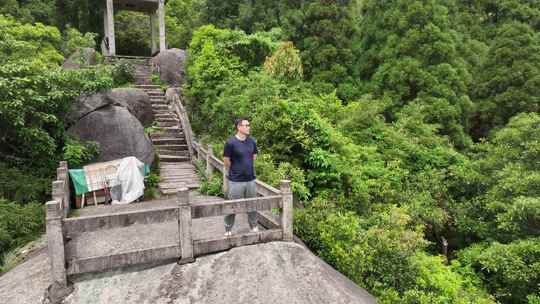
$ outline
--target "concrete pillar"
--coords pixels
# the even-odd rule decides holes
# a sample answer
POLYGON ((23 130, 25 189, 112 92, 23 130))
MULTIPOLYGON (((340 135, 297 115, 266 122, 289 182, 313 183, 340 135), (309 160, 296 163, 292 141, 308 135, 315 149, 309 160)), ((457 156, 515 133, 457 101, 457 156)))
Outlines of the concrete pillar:
POLYGON ((62 215, 63 217, 64 202, 63 204, 64 196, 64 182, 61 180, 57 180, 52 182, 52 197, 54 201, 58 202, 62 211, 62 215))
POLYGON ((150 15, 150 19, 151 37, 151 54, 154 55, 157 51, 157 40, 156 21, 156 15, 155 13, 151 13, 150 15))
POLYGON ((179 238, 181 253, 181 257, 177 264, 182 264, 189 263, 194 261, 193 243, 192 230, 192 222, 191 205, 189 201, 189 189, 184 186, 177 191, 178 215, 179 238))
POLYGON ((222 190, 225 197, 228 197, 228 189, 229 185, 228 178, 228 171, 226 167, 224 165, 223 169, 222 174, 223 172, 223 181, 222 190))
POLYGON ((290 185, 290 181, 286 180, 282 180, 280 186, 282 197, 282 201, 283 207, 282 205, 281 220, 281 225, 283 232, 283 241, 293 241, 293 196, 290 185))
POLYGON ((61 287, 67 287, 67 278, 65 264, 64 238, 63 233, 63 226, 62 215, 63 213, 59 202, 55 201, 50 201, 46 203, 46 231, 48 251, 49 258, 51 265, 51 271, 52 281, 61 287))
POLYGON ((114 17, 114 13, 113 0, 106 0, 105 17, 105 22, 107 23, 105 28, 106 30, 106 35, 104 35, 108 38, 109 52, 108 56, 112 56, 116 55, 115 40, 114 17))
POLYGON ((165 23, 164 4, 164 0, 158 0, 158 6, 159 36, 159 44, 160 52, 164 51, 166 50, 165 31, 165 23))
MULTIPOLYGON (((70 209, 70 181, 67 161, 60 161, 59 167, 57 169, 57 180, 63 182, 63 186, 62 191, 63 195, 62 202, 62 207, 64 211, 64 217, 67 217, 70 209)), ((56 200, 56 198, 52 199, 56 200)))
POLYGON ((211 163, 211 158, 213 155, 213 149, 211 145, 209 144, 208 143, 206 162, 206 176, 208 180, 211 180, 213 175, 214 168, 211 163))
POLYGON ((103 11, 104 29, 104 39, 103 39, 101 47, 102 47, 102 52, 104 56, 109 56, 110 54, 109 46, 108 41, 109 32, 108 27, 108 17, 107 10, 106 7, 103 11), (107 40, 107 43, 105 43, 105 40, 107 40))

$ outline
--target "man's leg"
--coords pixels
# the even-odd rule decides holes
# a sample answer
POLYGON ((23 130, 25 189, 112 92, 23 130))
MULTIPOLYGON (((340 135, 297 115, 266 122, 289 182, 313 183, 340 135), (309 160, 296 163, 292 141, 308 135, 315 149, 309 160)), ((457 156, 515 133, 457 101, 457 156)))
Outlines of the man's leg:
MULTIPOLYGON (((256 185, 255 180, 251 181, 246 183, 246 198, 250 198, 255 197, 257 196, 256 185)), ((248 220, 250 227, 252 230, 257 227, 258 227, 258 215, 257 211, 252 211, 254 212, 248 212, 248 220)))
MULTIPOLYGON (((239 199, 243 198, 244 196, 244 186, 242 182, 237 182, 229 181, 229 185, 227 198, 230 200, 239 199)), ((234 226, 235 220, 235 214, 231 214, 224 217, 225 227, 226 232, 231 231, 233 226, 234 226)))

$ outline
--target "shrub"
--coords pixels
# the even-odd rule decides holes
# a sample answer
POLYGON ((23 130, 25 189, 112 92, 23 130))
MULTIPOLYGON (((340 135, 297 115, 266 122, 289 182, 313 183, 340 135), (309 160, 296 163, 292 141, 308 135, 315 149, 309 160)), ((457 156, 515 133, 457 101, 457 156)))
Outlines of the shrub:
POLYGON ((39 177, 39 172, 35 172, 29 173, 17 168, 10 167, 5 164, 0 162, 0 197, 12 201, 14 201, 25 204, 34 201, 41 202, 45 202, 50 194, 51 184, 51 180, 48 178, 39 177))
POLYGON ((23 206, 0 198, 0 264, 3 263, 4 254, 13 249, 37 237, 44 229, 44 225, 45 217, 43 205, 35 203, 30 203, 23 206))
POLYGON ((114 84, 116 87, 128 84, 133 83, 135 79, 135 68, 129 61, 121 59, 113 65, 112 70, 112 75, 114 80, 114 84))
POLYGON ((80 33, 77 29, 68 26, 65 30, 63 34, 63 39, 61 47, 61 50, 64 56, 68 56, 72 54, 76 49, 83 48, 95 48, 96 44, 95 40, 98 34, 94 33, 88 32, 84 34, 80 33))
POLYGON ((74 168, 79 168, 88 163, 96 158, 99 153, 98 145, 94 142, 88 142, 82 143, 77 139, 72 137, 68 137, 63 148, 63 159, 69 162, 68 163, 69 167, 74 168))

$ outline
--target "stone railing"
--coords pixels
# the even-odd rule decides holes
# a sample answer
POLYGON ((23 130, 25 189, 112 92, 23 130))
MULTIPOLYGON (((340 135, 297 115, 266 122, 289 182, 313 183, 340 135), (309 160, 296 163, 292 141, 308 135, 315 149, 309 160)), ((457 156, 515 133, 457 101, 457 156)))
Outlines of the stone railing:
POLYGON ((52 196, 53 200, 46 203, 46 231, 48 246, 48 253, 51 269, 53 282, 56 282, 58 286, 66 286, 67 282, 67 278, 65 266, 65 232, 63 228, 63 223, 69 212, 70 208, 70 191, 68 166, 66 161, 61 161, 57 171, 57 179, 52 182, 52 196))

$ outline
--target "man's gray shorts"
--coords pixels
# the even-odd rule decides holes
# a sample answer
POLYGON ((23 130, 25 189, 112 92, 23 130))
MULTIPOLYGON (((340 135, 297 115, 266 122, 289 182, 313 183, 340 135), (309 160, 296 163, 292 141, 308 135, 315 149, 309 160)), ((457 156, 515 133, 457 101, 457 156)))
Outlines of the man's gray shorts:
MULTIPOLYGON (((256 197, 257 195, 255 180, 248 182, 240 182, 228 181, 228 193, 227 195, 230 200, 256 197)), ((225 215, 225 231, 231 231, 235 221, 235 214, 225 215)), ((251 228, 257 227, 258 223, 258 219, 257 212, 256 211, 252 212, 248 212, 248 221, 251 228)))

